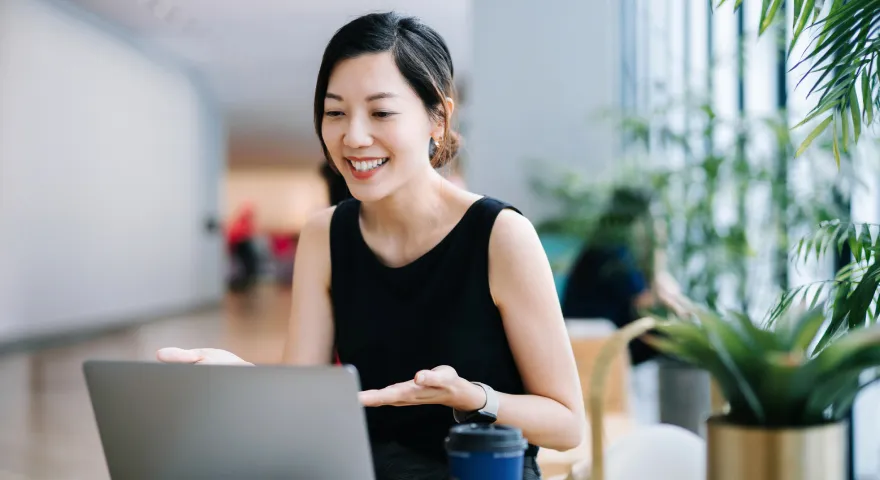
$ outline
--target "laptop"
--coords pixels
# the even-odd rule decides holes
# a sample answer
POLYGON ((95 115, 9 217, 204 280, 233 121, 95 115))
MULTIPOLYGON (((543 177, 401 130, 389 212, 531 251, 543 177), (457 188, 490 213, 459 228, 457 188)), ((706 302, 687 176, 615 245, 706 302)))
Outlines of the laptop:
POLYGON ((358 401, 359 377, 353 367, 333 366, 250 366, 170 364, 147 362, 89 360, 82 365, 111 479, 141 480, 250 479, 301 479, 308 480, 375 479, 364 410, 358 401))

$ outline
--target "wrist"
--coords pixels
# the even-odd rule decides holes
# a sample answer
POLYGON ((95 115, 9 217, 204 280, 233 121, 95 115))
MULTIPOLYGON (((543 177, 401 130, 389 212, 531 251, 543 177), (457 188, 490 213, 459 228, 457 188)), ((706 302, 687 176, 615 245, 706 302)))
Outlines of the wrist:
POLYGON ((455 390, 451 407, 462 412, 470 412, 479 410, 485 407, 487 402, 487 396, 485 391, 482 387, 464 379, 460 379, 459 383, 455 390))

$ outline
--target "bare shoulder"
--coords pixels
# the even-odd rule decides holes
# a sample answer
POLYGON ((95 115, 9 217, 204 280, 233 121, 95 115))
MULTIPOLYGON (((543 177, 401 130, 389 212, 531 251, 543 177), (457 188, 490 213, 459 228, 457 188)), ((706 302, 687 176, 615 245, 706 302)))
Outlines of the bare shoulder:
POLYGON ((322 249, 330 250, 330 224, 333 219, 333 212, 336 211, 336 207, 330 207, 318 211, 312 214, 306 222, 299 234, 299 243, 301 248, 304 247, 309 250, 322 249))
POLYGON ((297 255, 299 258, 310 257, 320 257, 325 263, 329 263, 330 249, 330 231, 332 219, 335 207, 331 207, 318 211, 311 215, 301 230, 298 244, 297 255))
POLYGON ((311 238, 327 236, 329 234, 332 217, 336 207, 334 206, 316 212, 311 215, 301 230, 301 237, 307 236, 311 238))
POLYGON ((494 256, 507 257, 511 255, 526 253, 522 249, 535 251, 537 249, 544 252, 534 225, 525 216, 511 209, 504 209, 498 214, 490 236, 490 253, 494 256))

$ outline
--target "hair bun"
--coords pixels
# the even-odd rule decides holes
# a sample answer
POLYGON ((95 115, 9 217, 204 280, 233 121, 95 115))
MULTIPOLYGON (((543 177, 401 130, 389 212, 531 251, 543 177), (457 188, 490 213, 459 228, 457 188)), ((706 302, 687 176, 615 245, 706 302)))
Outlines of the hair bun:
POLYGON ((458 154, 461 141, 461 136, 455 131, 449 130, 440 143, 439 148, 435 149, 431 159, 432 165, 436 168, 443 167, 453 162, 456 158, 458 154))

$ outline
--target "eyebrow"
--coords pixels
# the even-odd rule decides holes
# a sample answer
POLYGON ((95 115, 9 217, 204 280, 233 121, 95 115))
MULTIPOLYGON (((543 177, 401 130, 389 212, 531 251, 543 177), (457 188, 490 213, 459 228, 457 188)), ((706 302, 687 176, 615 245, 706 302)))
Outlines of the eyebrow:
MULTIPOLYGON (((398 97, 395 93, 385 92, 380 92, 370 95, 365 99, 369 102, 381 99, 398 97)), ((343 96, 330 92, 325 93, 325 98, 339 101, 343 101, 343 96)))

